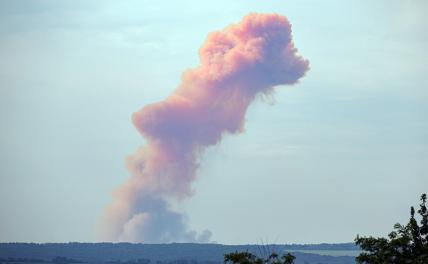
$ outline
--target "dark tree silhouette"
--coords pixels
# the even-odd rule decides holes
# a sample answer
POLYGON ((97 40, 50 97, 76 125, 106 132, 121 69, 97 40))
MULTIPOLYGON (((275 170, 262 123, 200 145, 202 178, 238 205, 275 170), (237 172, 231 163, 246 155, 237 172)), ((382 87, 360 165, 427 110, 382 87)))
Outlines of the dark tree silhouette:
POLYGON ((225 263, 234 264, 293 264, 294 262, 295 256, 289 253, 285 254, 281 256, 275 253, 270 254, 266 259, 262 258, 259 257, 251 253, 247 252, 236 252, 234 253, 225 254, 224 257, 224 261, 225 263))
POLYGON ((428 264, 428 243, 427 239, 428 227, 428 216, 426 204, 427 198, 426 194, 422 194, 420 208, 418 212, 421 218, 420 223, 420 227, 415 217, 415 210, 412 205, 410 212, 410 219, 407 225, 404 226, 398 223, 393 226, 395 230, 390 233, 387 238, 361 237, 357 235, 355 240, 356 244, 360 246, 363 251, 356 259, 357 263, 378 264, 385 263, 389 263, 393 264, 397 263, 428 264))

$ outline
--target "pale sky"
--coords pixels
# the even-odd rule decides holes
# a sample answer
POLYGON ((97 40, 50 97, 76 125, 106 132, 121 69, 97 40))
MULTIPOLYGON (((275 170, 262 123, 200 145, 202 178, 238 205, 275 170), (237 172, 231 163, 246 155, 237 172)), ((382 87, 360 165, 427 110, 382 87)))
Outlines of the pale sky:
POLYGON ((301 55, 310 60, 311 69, 298 85, 277 88, 274 99, 259 100, 251 106, 247 115, 246 131, 241 135, 226 136, 221 144, 208 150, 202 157, 193 197, 178 205, 176 209, 187 213, 189 228, 199 231, 209 229, 213 234, 212 239, 220 243, 234 244, 267 242, 288 243, 349 242, 358 234, 387 235, 394 223, 408 220, 410 205, 416 205, 421 193, 428 191, 428 90, 428 23, 425 15, 428 5, 425 0, 343 1, 275 0, 159 1, 0 1, 0 117, 2 121, 0 139, 0 242, 40 242, 97 241, 97 226, 104 209, 112 199, 111 192, 129 176, 123 160, 145 142, 131 124, 130 115, 145 105, 162 100, 176 88, 185 69, 198 65, 198 51, 208 33, 239 21, 250 12, 273 12, 287 16, 293 26, 294 41, 301 55))

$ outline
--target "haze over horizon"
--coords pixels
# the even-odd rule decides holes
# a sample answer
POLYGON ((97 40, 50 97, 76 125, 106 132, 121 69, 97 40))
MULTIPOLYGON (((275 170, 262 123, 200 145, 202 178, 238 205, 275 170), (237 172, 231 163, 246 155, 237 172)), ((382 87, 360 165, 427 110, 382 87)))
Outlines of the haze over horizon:
POLYGON ((350 242, 358 234, 385 235, 396 222, 404 222, 408 217, 408 209, 428 185, 426 166, 428 162, 428 91, 427 66, 428 22, 423 18, 428 6, 426 1, 304 1, 216 1, 210 4, 194 1, 80 1, 1 1, 0 6, 0 116, 3 122, 0 140, 0 242, 97 242, 97 229, 103 210, 112 200, 112 191, 129 177, 124 161, 126 156, 147 143, 131 124, 131 114, 145 105, 163 100, 177 87, 183 70, 199 65, 198 52, 208 33, 238 22, 249 13, 275 13, 287 17, 292 24, 293 40, 301 55, 310 60, 310 72, 297 86, 277 88, 274 97, 256 101, 249 108, 245 120, 245 131, 239 135, 225 135, 222 144, 209 148, 202 156, 196 180, 192 185, 193 196, 179 203, 173 202, 173 209, 184 213, 184 219, 191 230, 212 232, 212 241, 224 244, 289 243, 350 242))

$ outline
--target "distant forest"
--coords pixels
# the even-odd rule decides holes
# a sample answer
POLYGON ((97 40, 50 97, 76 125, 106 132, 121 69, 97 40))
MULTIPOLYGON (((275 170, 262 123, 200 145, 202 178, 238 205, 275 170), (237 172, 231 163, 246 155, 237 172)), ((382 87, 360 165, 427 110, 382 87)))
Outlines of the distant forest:
POLYGON ((355 264, 355 256, 331 256, 308 253, 308 251, 354 251, 358 252, 359 248, 354 243, 332 244, 318 244, 300 245, 296 244, 286 245, 236 245, 178 243, 166 244, 142 244, 120 243, 48 243, 44 244, 30 243, 0 243, 0 264, 27 264, 31 263, 46 264, 75 264, 79 263, 130 264, 218 264, 223 263, 223 257, 226 253, 246 251, 261 255, 266 254, 270 251, 283 252, 287 251, 292 252, 297 258, 295 264, 318 264, 322 263, 341 264, 355 264), (306 252, 298 252, 302 250, 306 252))

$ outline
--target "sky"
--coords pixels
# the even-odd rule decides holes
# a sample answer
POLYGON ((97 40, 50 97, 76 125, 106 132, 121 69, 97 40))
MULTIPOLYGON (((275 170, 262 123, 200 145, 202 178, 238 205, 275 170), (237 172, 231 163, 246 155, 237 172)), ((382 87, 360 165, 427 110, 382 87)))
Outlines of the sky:
POLYGON ((350 242, 358 235, 386 235, 396 222, 406 222, 410 205, 417 205, 420 194, 427 191, 428 137, 428 77, 428 22, 423 18, 428 6, 425 0, 273 1, 139 1, 0 1, 0 202, 0 242, 99 242, 97 231, 103 211, 112 200, 112 191, 129 177, 124 159, 147 142, 132 125, 131 114, 147 104, 163 100, 178 86, 183 71, 199 64, 198 51, 209 33, 237 22, 250 12, 275 13, 287 16, 292 25, 294 42, 300 54, 310 61, 310 71, 297 85, 277 87, 274 96, 256 100, 247 111, 244 134, 225 136, 220 144, 210 148, 202 155, 193 196, 174 206, 187 215, 189 228, 199 231, 210 229, 213 241, 226 244, 350 242))

